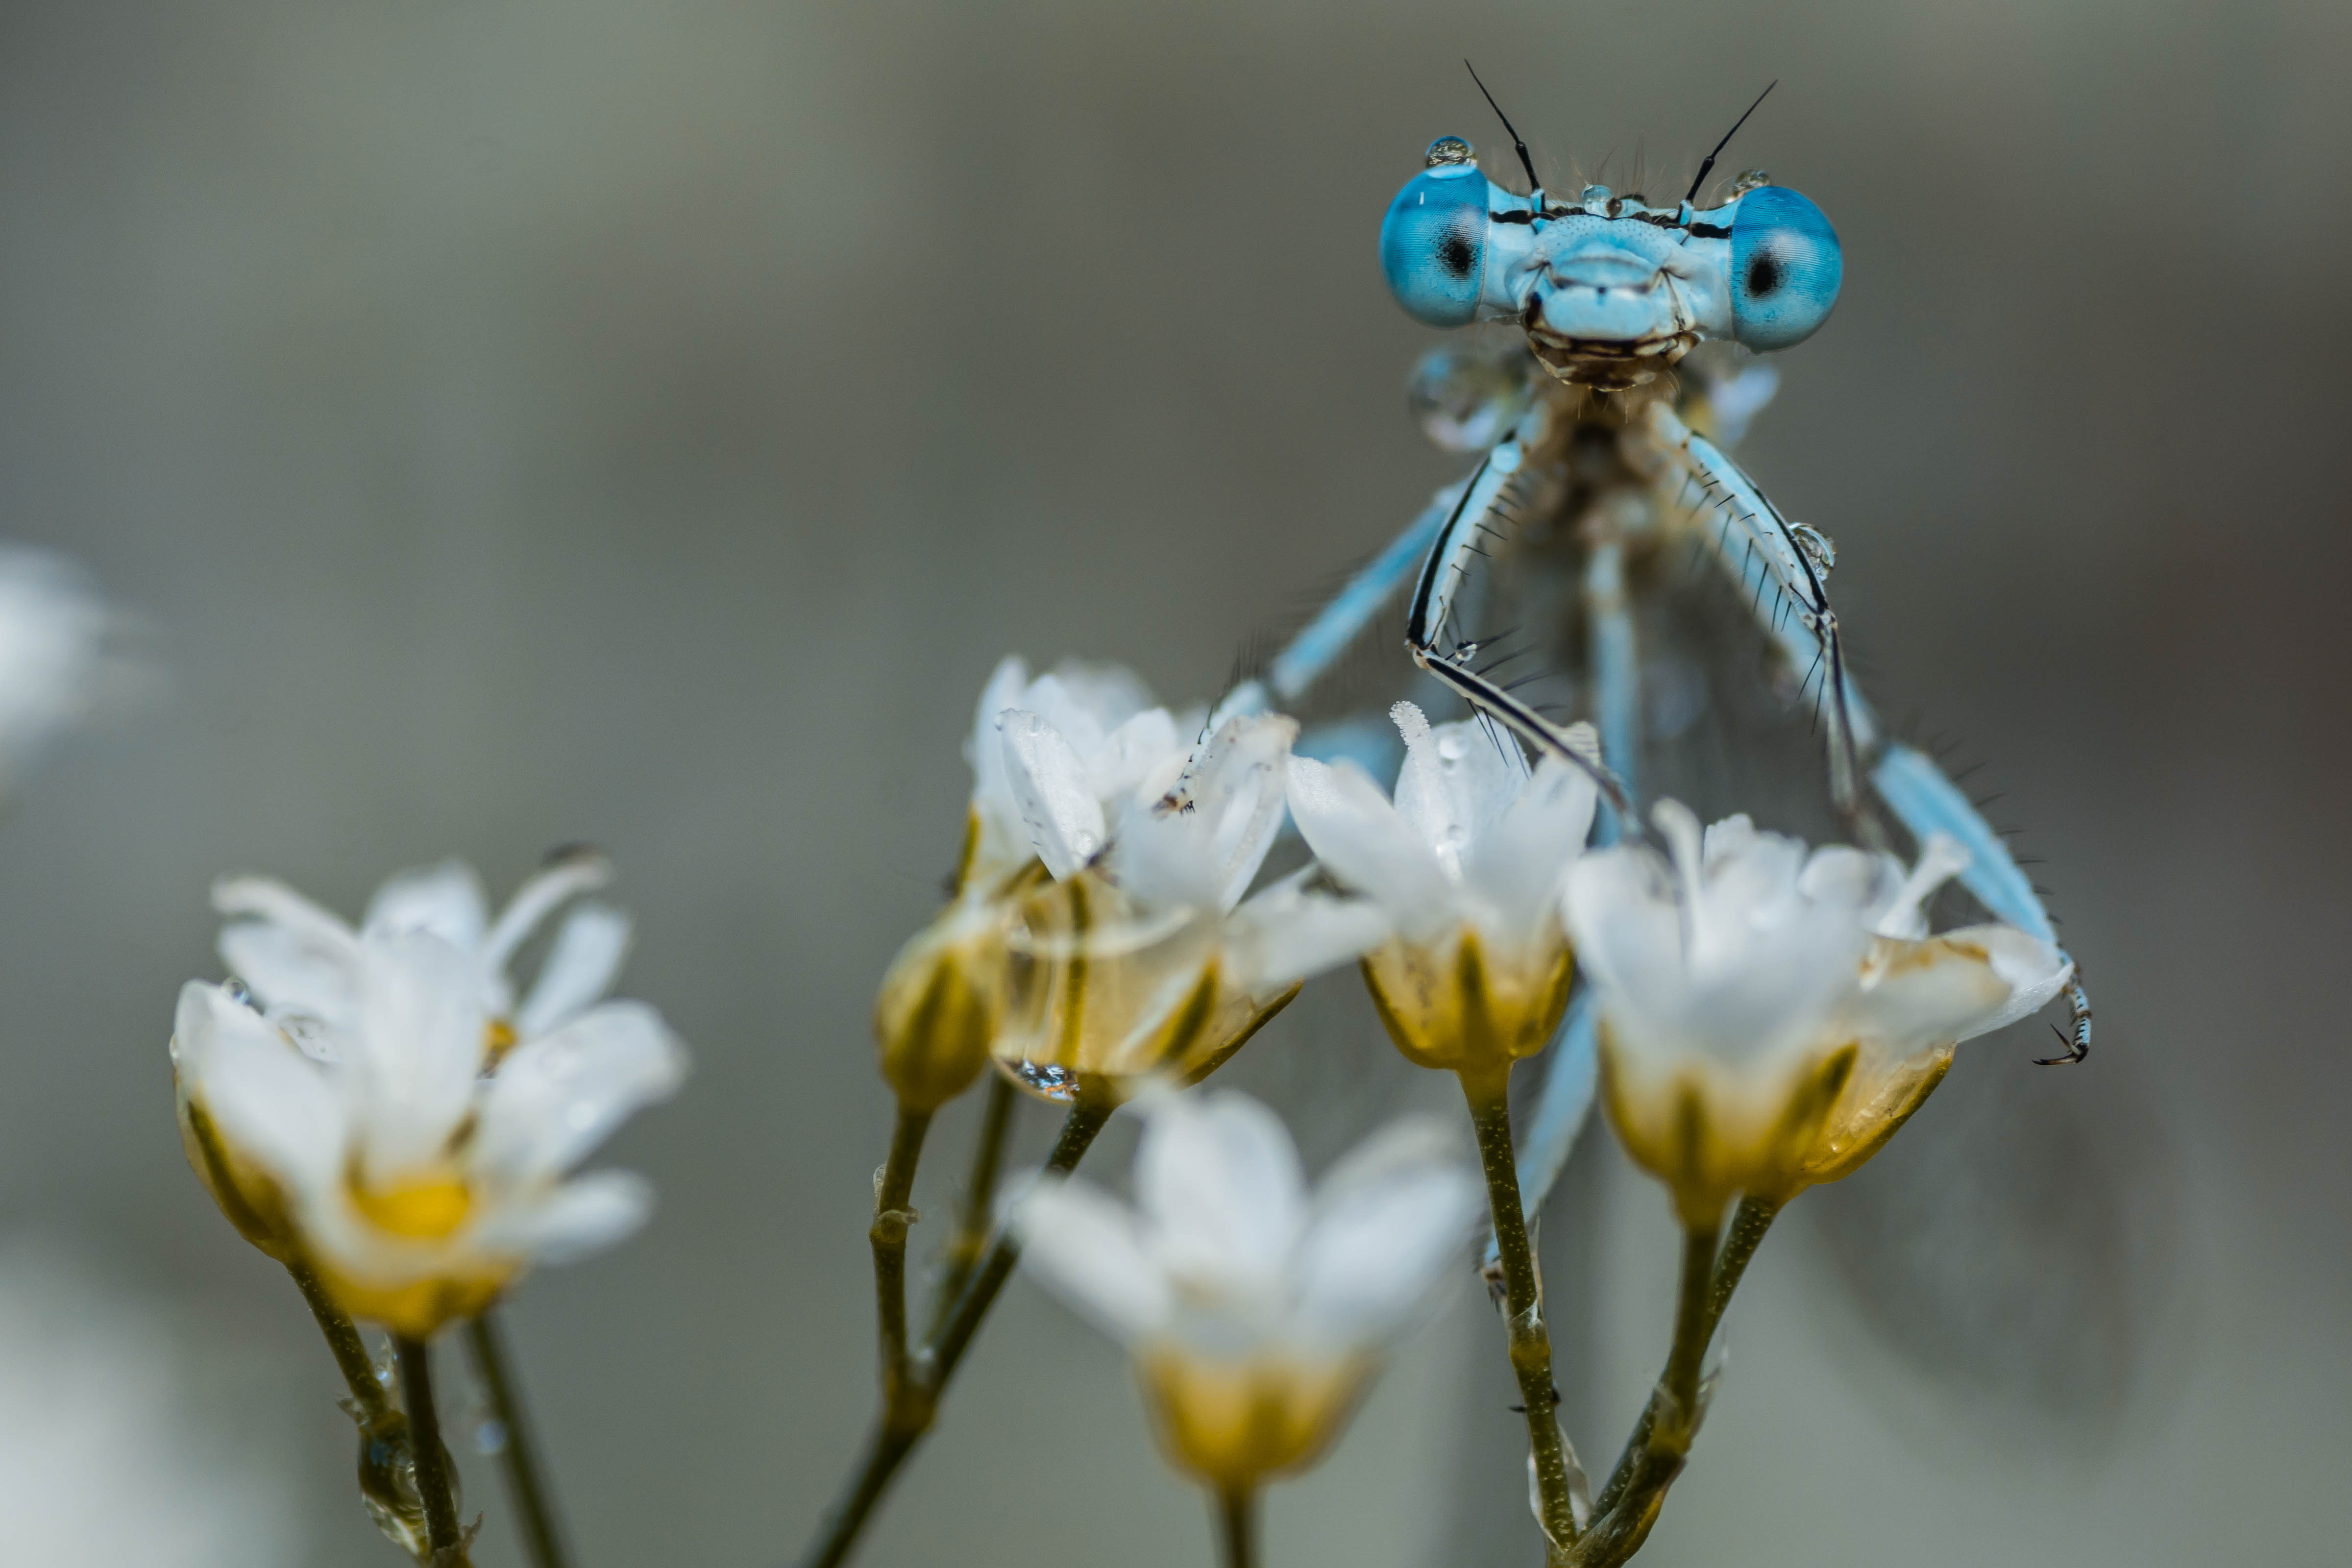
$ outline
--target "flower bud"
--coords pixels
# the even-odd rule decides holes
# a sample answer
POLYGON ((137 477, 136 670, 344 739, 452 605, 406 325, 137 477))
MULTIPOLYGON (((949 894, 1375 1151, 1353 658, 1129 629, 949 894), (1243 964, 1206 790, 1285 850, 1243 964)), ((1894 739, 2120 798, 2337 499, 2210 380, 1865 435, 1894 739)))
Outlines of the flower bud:
POLYGON ((992 905, 964 900, 951 906, 903 948, 885 975, 877 1004, 876 1028, 881 1073, 904 1109, 932 1111, 964 1092, 985 1065, 1003 1010, 1007 959, 1002 913, 992 905))

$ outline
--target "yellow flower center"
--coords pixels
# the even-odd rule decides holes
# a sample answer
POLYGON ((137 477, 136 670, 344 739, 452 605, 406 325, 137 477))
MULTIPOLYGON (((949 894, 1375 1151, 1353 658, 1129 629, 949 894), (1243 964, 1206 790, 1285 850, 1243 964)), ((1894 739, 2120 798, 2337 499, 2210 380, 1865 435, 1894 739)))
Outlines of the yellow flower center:
POLYGON ((492 1019, 487 1024, 485 1031, 485 1053, 489 1063, 496 1066, 518 1042, 519 1037, 514 1026, 503 1019, 492 1019))
POLYGON ((380 1229, 403 1237, 431 1240, 448 1237, 464 1222, 470 1209, 470 1194, 462 1181, 444 1177, 408 1181, 383 1190, 372 1189, 354 1180, 351 1187, 352 1200, 362 1215, 380 1229))

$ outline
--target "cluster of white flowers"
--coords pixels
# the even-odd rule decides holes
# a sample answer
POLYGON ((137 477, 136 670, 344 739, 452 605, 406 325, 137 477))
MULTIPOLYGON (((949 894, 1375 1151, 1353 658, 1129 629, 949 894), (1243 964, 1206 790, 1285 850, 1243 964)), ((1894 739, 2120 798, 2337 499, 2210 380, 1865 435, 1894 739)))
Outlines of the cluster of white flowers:
MULTIPOLYGON (((1039 1097, 1076 1101, 1072 1129, 1134 1100, 1145 1120, 1131 1207, 1076 1179, 1040 1181, 1012 1210, 1007 1235, 953 1317, 983 1310, 1013 1256, 1129 1346, 1170 1458, 1232 1500, 1321 1455, 1469 1235, 1483 1195, 1496 1218, 1539 1517, 1558 1544, 1586 1525, 1590 1500, 1549 1405, 1549 1349, 1512 1167, 1508 1077, 1558 1032, 1580 967, 1597 1001, 1604 1104, 1629 1152, 1671 1187, 1695 1237, 1708 1237, 1732 1196, 1780 1203, 1868 1159, 1937 1083, 1956 1044, 2043 1005, 2070 974, 2057 949, 2004 925, 1928 934, 1926 902, 1963 863, 1952 843, 1929 839, 1916 866, 1836 846, 1813 851, 1736 816, 1706 829, 1673 801, 1654 812, 1666 848, 1587 848, 1597 804, 1591 777, 1561 757, 1535 762, 1481 722, 1433 724, 1410 702, 1391 710, 1406 752, 1392 795, 1357 766, 1294 757, 1297 723, 1276 714, 1176 714, 1123 669, 1072 665, 1036 678, 1008 658, 984 689, 967 750, 974 777, 955 896, 890 966, 877 1007, 880 1066, 899 1103, 900 1135, 877 1184, 876 1255, 886 1342, 886 1412, 926 1424, 954 1355, 907 1341, 903 1261, 915 1163, 929 1117, 990 1068, 1039 1097), (1477 1130, 1486 1181, 1426 1126, 1392 1128, 1342 1162, 1311 1199, 1287 1132, 1263 1105, 1196 1086, 1320 971, 1359 961, 1384 1026, 1411 1061, 1459 1075, 1477 1130), (1287 813, 1316 861, 1256 888, 1287 813)), ((627 917, 589 898, 609 874, 601 858, 557 858, 493 918, 473 873, 455 863, 394 877, 355 928, 273 880, 234 879, 215 888, 230 982, 185 986, 172 1044, 190 1158, 234 1223, 350 1313, 415 1342, 496 1302, 530 1267, 604 1247, 642 1222, 649 1190, 631 1174, 572 1172, 622 1120, 680 1083, 685 1053, 650 1007, 604 998, 629 946, 627 917), (517 955, 567 906, 528 989, 515 983, 517 955)))

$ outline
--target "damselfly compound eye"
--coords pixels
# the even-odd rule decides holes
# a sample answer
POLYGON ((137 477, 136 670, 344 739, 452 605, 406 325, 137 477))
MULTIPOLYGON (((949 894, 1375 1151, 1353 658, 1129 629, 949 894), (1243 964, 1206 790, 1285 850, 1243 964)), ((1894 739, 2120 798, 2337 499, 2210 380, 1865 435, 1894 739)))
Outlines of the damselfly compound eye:
POLYGON ((1836 234, 1816 204, 1784 187, 1763 185, 1742 194, 1733 226, 1731 283, 1736 341, 1759 352, 1789 348, 1812 334, 1832 313, 1842 282, 1842 250, 1836 234))
POLYGON ((1450 136, 1432 144, 1425 170, 1406 184, 1392 203, 1382 225, 1380 244, 1381 265, 1391 292, 1408 314, 1431 326, 1454 327, 1473 321, 1479 302, 1489 220, 1489 183, 1469 157, 1469 143, 1450 136))

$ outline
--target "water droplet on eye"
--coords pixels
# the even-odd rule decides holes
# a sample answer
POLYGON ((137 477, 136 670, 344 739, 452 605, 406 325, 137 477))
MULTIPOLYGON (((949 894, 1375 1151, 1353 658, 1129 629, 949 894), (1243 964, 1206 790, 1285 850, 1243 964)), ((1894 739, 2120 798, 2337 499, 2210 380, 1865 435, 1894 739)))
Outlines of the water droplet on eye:
POLYGON ((1012 1076, 1023 1086, 1050 1100, 1064 1101, 1074 1100, 1077 1090, 1077 1074, 1072 1069, 1052 1064, 1021 1062, 1011 1066, 1012 1076))
POLYGON ((224 994, 234 1004, 250 1008, 256 1006, 252 993, 247 985, 239 978, 232 976, 223 982, 221 988, 224 994))

